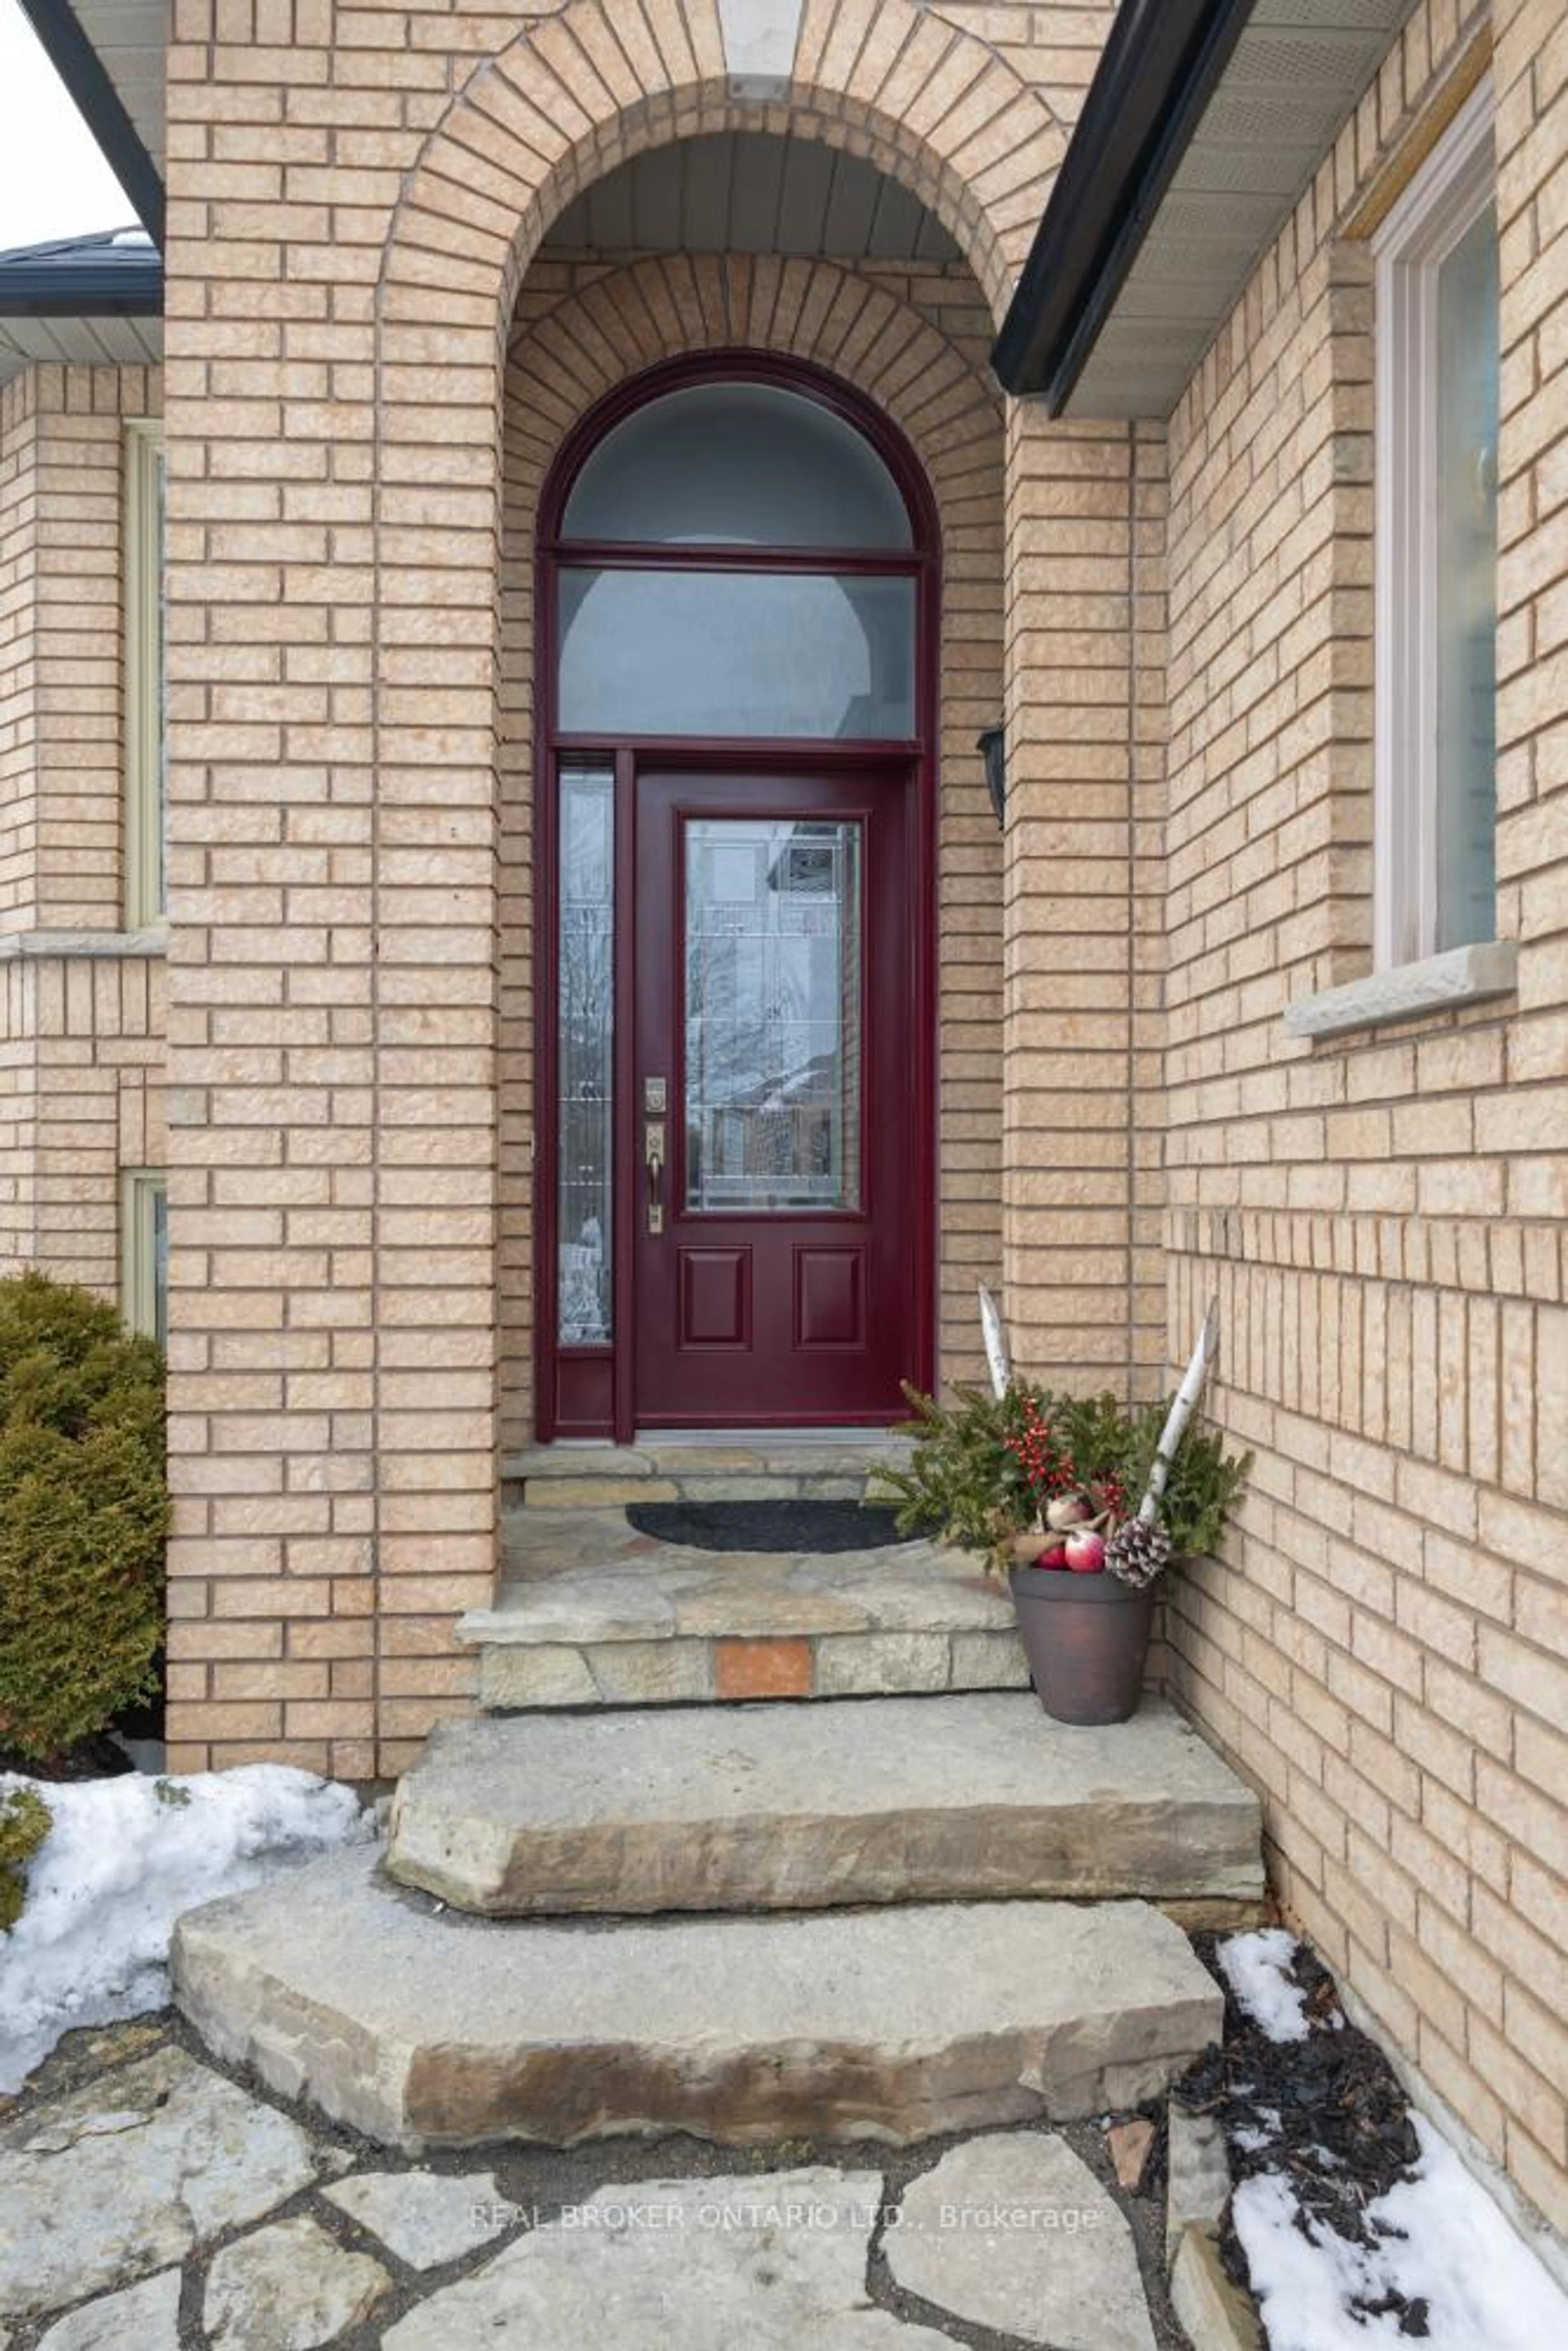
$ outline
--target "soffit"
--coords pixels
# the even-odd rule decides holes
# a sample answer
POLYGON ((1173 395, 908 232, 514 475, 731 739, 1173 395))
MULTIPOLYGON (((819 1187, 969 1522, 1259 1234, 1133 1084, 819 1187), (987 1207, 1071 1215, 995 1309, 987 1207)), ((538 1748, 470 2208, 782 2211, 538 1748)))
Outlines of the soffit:
POLYGON ((1171 412, 1263 255, 1283 226, 1380 65, 1415 0, 1257 0, 1064 407, 1069 417, 1159 417, 1171 412))
POLYGON ((162 357, 162 266, 145 232, 134 226, 0 251, 0 381, 36 363, 144 365, 160 363, 162 357))
POLYGON ((946 263, 961 256, 945 228, 913 194, 862 159, 805 138, 742 132, 695 137, 643 154, 613 171, 578 198, 557 221, 545 243, 550 247, 745 252, 946 263))
POLYGON ((74 13, 82 31, 98 56, 145 147, 162 173, 165 162, 165 86, 170 13, 169 0, 74 0, 74 13))
POLYGON ((49 318, 21 319, 0 317, 0 382, 39 362, 76 365, 158 365, 162 358, 162 322, 155 319, 80 319, 49 318))

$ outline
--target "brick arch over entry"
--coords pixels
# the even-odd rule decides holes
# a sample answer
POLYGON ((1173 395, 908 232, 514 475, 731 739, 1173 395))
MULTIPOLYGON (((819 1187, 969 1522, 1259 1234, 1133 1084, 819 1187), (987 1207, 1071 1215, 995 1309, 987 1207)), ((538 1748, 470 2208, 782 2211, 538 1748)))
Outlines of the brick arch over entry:
POLYGON ((946 225, 968 260, 998 322, 1037 225, 1046 188, 1065 151, 1066 133, 1045 96, 983 40, 908 0, 878 0, 874 9, 806 0, 789 75, 764 97, 747 97, 728 68, 716 0, 651 0, 647 9, 609 6, 606 0, 571 0, 556 15, 530 24, 505 48, 478 67, 433 133, 398 202, 385 253, 380 299, 384 321, 438 327, 451 322, 446 298, 476 294, 486 313, 478 323, 508 318, 528 261, 552 223, 580 193, 641 152, 697 135, 744 128, 790 132, 852 151, 908 188, 946 225))
POLYGON ((985 308, 966 272, 933 273, 928 298, 946 294, 941 323, 873 275, 820 259, 677 255, 643 258, 606 272, 589 264, 567 298, 537 313, 524 287, 523 325, 509 359, 506 390, 501 691, 501 1379, 503 1453, 528 1440, 532 1421, 533 1235, 529 1137, 544 1111, 533 1093, 531 815, 534 784, 533 552, 538 500, 550 467, 570 429, 606 392, 663 359, 742 348, 810 361, 842 378, 894 419, 922 463, 938 508, 944 569, 938 751, 940 1314, 939 1361, 946 1378, 977 1376, 975 1283, 999 1280, 1001 1208, 996 1141, 1001 1126, 1001 852, 975 737, 1001 710, 1003 443, 999 400, 983 368, 985 308))

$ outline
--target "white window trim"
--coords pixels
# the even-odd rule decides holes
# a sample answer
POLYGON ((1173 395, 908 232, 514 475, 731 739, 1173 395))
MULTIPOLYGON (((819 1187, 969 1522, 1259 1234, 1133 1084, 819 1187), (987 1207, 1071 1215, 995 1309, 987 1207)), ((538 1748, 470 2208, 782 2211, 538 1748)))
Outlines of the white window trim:
POLYGON ((162 1170, 127 1169, 120 1175, 120 1312, 127 1328, 152 1337, 158 1336, 156 1239, 155 1210, 158 1200, 166 1196, 166 1177, 162 1170))
POLYGON ((163 429, 159 420, 129 419, 124 428, 124 643, 125 716, 124 759, 125 914, 128 927, 135 931, 164 922, 165 905, 162 888, 164 795, 161 669, 162 643, 158 486, 163 429))
POLYGON ((1431 493, 1437 454, 1436 374, 1437 271, 1495 191, 1492 88, 1489 78, 1471 95, 1381 225, 1373 244, 1376 273, 1376 415, 1375 828, 1374 963, 1379 975, 1437 956, 1437 517, 1431 493))

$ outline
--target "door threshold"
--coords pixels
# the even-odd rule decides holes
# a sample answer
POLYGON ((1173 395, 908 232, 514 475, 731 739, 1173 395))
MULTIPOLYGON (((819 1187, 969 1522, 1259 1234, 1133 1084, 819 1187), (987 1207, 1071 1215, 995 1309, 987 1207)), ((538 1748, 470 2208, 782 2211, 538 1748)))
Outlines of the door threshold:
POLYGON ((903 1434, 901 1425, 860 1425, 837 1426, 779 1426, 714 1429, 702 1427, 639 1429, 631 1442, 640 1447, 697 1446, 705 1447, 754 1447, 760 1445, 787 1446, 877 1444, 903 1434))

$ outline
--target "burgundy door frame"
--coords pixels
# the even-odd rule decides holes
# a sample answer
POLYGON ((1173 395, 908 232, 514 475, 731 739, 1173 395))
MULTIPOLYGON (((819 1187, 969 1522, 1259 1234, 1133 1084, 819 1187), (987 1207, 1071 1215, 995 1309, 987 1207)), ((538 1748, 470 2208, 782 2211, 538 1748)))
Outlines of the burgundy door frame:
MULTIPOLYGON (((907 1080, 915 1045, 914 940, 907 919, 917 809, 906 769, 716 776, 653 763, 639 778, 635 853, 639 889, 636 969, 637 1084, 657 1076, 667 1083, 666 1154, 660 1230, 648 1230, 646 1174, 641 1170, 635 1201, 634 1398, 638 1428, 726 1426, 736 1428, 881 1425, 905 1415, 899 1383, 912 1376, 915 1301, 924 1276, 910 1249, 901 1203, 915 1153, 915 1107, 907 1080), (755 822, 846 826, 859 837, 855 887, 857 988, 872 1050, 858 1053, 856 1142, 840 1174, 855 1171, 852 1190, 831 1207, 691 1205, 685 1019, 689 825, 755 822), (692 1335, 690 1281, 701 1282, 707 1331, 692 1335)), ((643 1105, 640 1127, 656 1115, 643 1105)))
POLYGON ((754 776, 880 772, 903 765, 915 789, 915 1065, 911 1073, 920 1147, 910 1189, 917 1272, 910 1379, 926 1388, 934 1379, 937 1269, 937 750, 941 560, 936 509, 924 471, 900 431, 846 382, 809 363, 737 348, 659 363, 620 384, 581 417, 559 451, 540 499, 536 551, 535 609, 534 998, 535 1415, 538 1441, 593 1437, 629 1443, 633 1434, 634 1221, 641 1196, 636 1152, 639 1110, 633 1099, 635 886, 632 856, 638 766, 754 776), (643 569, 889 573, 913 578, 915 593, 915 737, 895 741, 585 736, 559 727, 558 575, 566 563, 643 569), (817 401, 841 415, 877 451, 899 488, 909 515, 914 547, 907 554, 857 554, 841 549, 692 545, 667 548, 566 540, 561 526, 570 494, 587 458, 626 415, 666 392, 701 382, 767 383, 817 401), (558 777, 563 763, 592 761, 614 774, 614 1028, 612 1132, 612 1342, 603 1348, 561 1347, 557 1341, 558 777))

